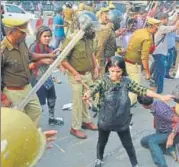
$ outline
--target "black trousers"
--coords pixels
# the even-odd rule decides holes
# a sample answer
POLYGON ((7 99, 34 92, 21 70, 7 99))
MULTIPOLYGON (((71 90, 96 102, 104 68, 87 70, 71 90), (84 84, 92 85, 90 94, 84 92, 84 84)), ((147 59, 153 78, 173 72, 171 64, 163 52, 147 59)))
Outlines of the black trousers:
MULTIPOLYGON (((129 127, 128 129, 124 131, 118 132, 117 133, 121 141, 121 142, 127 153, 129 158, 132 165, 133 166, 137 165, 138 164, 136 155, 134 146, 133 145, 131 136, 129 127)), ((97 159, 103 160, 103 156, 105 147, 108 141, 109 136, 111 131, 107 131, 100 129, 98 129, 99 134, 98 138, 97 149, 97 159)))

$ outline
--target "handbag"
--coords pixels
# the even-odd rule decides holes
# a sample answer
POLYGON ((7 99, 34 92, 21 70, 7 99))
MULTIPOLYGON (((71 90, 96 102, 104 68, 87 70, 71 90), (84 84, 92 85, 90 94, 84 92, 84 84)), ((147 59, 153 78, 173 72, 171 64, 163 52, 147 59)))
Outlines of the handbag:
POLYGON ((151 48, 150 49, 150 54, 154 54, 153 53, 156 49, 159 44, 164 41, 164 40, 166 36, 166 34, 163 35, 163 36, 155 46, 154 39, 154 35, 153 38, 153 44, 151 48))

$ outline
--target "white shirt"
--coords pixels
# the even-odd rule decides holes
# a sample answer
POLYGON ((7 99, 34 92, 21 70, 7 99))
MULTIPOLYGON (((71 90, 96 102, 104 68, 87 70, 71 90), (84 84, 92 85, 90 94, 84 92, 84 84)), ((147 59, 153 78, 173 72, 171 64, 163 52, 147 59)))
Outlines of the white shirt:
MULTIPOLYGON (((163 38, 164 34, 170 33, 171 32, 175 30, 176 28, 176 26, 169 26, 161 25, 158 30, 156 34, 155 35, 155 45, 157 45, 159 41, 163 38)), ((157 47, 153 54, 161 54, 167 56, 168 52, 168 45, 167 34, 162 42, 160 42, 160 43, 157 47)))

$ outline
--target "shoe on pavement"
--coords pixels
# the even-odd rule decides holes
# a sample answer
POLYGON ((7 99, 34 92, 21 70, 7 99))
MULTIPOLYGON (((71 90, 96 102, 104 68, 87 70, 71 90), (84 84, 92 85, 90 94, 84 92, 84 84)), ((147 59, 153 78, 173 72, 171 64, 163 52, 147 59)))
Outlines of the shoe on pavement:
POLYGON ((63 125, 64 123, 64 122, 63 118, 59 117, 55 117, 57 118, 49 118, 48 123, 49 121, 49 125, 63 125))
POLYGON ((93 130, 94 131, 98 130, 98 127, 94 124, 92 122, 88 123, 84 123, 83 121, 82 126, 82 128, 85 129, 93 130))
POLYGON ((134 165, 133 167, 140 167, 138 165, 134 165))
POLYGON ((96 161, 95 167, 102 167, 102 165, 104 162, 98 159, 96 161))
POLYGON ((71 128, 70 133, 71 134, 80 139, 86 139, 87 137, 87 135, 85 133, 80 130, 74 130, 76 129, 71 128))
POLYGON ((58 84, 59 84, 63 83, 58 79, 55 77, 52 78, 53 82, 54 82, 58 84))
POLYGON ((168 75, 164 77, 167 79, 173 79, 175 78, 168 75))

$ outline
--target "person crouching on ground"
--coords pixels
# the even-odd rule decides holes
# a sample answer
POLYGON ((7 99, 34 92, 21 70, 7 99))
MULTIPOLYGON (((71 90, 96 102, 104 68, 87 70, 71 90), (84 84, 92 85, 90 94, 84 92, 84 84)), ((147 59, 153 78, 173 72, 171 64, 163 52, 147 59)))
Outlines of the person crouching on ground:
POLYGON ((170 106, 163 102, 158 100, 154 101, 153 98, 145 96, 138 96, 138 101, 145 109, 149 109, 151 110, 154 117, 154 128, 156 129, 156 133, 146 136, 141 139, 141 145, 146 148, 149 148, 153 160, 155 164, 159 167, 168 167, 164 156, 163 153, 165 153, 169 154, 173 156, 176 161, 178 159, 177 158, 174 147, 174 144, 179 143, 179 115, 178 115, 174 112, 170 106))

